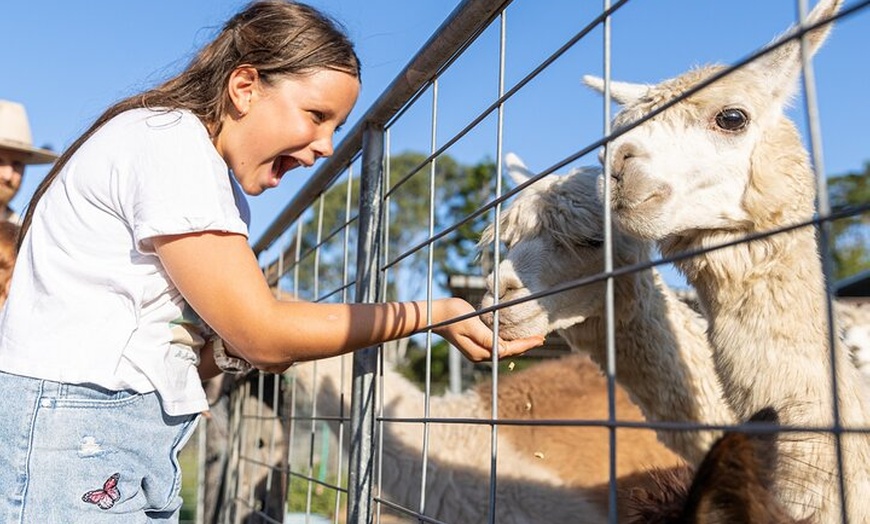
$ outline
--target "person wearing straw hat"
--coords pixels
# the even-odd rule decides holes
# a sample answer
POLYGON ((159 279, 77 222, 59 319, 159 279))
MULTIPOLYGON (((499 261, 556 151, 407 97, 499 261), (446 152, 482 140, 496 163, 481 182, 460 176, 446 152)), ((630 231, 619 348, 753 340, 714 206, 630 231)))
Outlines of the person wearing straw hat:
POLYGON ((26 165, 54 163, 58 155, 51 150, 34 147, 26 111, 23 105, 19 103, 0 99, 0 219, 18 223, 20 218, 12 209, 9 204, 19 190, 26 165))

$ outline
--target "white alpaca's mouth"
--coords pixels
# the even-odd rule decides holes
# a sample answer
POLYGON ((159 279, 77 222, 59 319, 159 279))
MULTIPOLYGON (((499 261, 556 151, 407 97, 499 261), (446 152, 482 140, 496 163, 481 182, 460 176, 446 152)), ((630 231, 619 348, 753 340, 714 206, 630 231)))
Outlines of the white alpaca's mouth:
MULTIPOLYGON (((545 336, 548 332, 548 322, 546 314, 537 307, 531 304, 521 304, 501 309, 499 315, 499 336, 505 340, 510 340, 532 336, 545 336)), ((492 330, 495 326, 495 312, 488 312, 481 315, 481 320, 492 330)), ((493 305, 492 295, 487 294, 481 304, 482 309, 493 305)))
MULTIPOLYGON (((621 212, 642 213, 656 210, 665 204, 671 197, 673 193, 671 186, 664 184, 658 184, 653 187, 640 187, 633 190, 625 186, 625 184, 619 184, 615 189, 611 199, 611 204, 613 209, 621 212)), ((649 186, 649 184, 641 184, 645 186, 649 186)))

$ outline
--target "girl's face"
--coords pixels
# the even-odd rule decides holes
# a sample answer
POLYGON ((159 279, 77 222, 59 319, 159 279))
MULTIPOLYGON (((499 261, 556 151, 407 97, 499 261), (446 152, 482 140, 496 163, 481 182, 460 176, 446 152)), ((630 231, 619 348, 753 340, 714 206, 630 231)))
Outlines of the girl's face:
POLYGON ((216 148, 233 172, 242 189, 249 195, 257 195, 270 188, 276 187, 286 172, 299 166, 311 167, 317 158, 330 156, 333 152, 333 136, 338 127, 344 123, 357 99, 360 87, 358 79, 350 74, 322 68, 304 76, 284 77, 269 85, 261 81, 256 71, 251 68, 239 68, 230 80, 230 96, 237 112, 225 118, 221 131, 214 139, 216 148))

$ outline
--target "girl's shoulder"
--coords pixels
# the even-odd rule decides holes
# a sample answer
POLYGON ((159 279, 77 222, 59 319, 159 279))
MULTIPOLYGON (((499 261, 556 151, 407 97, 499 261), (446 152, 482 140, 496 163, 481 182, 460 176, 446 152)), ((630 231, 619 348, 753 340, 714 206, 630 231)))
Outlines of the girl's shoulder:
POLYGON ((114 117, 107 122, 91 136, 82 148, 82 154, 95 151, 105 159, 128 158, 132 156, 150 155, 155 151, 165 151, 172 154, 182 151, 189 152, 193 150, 203 151, 208 156, 212 156, 213 145, 204 124, 191 111, 183 110, 151 109, 140 108, 126 111, 114 117))
POLYGON ((144 133, 159 133, 186 132, 193 131, 198 133, 206 131, 204 124, 190 110, 176 109, 157 109, 139 108, 126 111, 109 120, 104 127, 108 131, 119 128, 131 130, 138 130, 144 133))

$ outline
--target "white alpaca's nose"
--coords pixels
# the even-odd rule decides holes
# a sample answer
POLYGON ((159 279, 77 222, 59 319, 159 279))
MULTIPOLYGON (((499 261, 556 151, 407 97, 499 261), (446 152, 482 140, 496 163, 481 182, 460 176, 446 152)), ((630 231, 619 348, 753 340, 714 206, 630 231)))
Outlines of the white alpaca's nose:
MULTIPOLYGON (((612 145, 613 149, 611 156, 611 170, 610 177, 618 181, 622 179, 626 164, 630 160, 640 155, 640 151, 638 146, 631 142, 624 142, 612 145)), ((606 161, 604 148, 599 154, 599 161, 604 165, 606 161)))
POLYGON ((506 262, 503 262, 500 268, 498 276, 498 289, 495 289, 495 277, 494 273, 487 277, 487 287, 493 295, 498 297, 500 301, 505 300, 513 292, 523 287, 522 284, 513 272, 504 270, 506 262))

